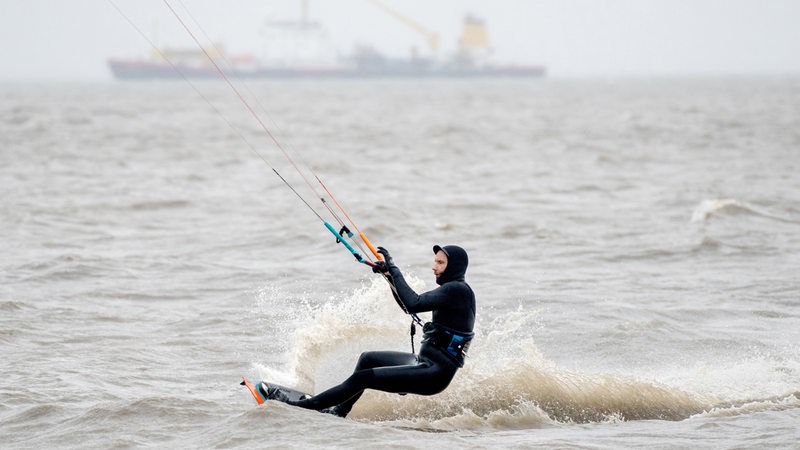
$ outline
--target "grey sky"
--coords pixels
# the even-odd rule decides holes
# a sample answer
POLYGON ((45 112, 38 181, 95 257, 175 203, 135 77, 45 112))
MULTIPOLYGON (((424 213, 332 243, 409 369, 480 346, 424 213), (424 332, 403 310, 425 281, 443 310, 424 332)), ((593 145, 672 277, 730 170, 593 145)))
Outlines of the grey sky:
MULTIPOLYGON (((800 0, 383 0, 387 4, 441 35, 441 53, 453 52, 464 14, 471 13, 486 20, 495 61, 546 65, 552 77, 683 75, 800 75, 800 0)), ((105 63, 107 57, 145 58, 149 53, 149 43, 120 15, 108 0, 0 0, 0 80, 70 79, 106 80, 111 78, 105 63)), ((365 0, 310 0, 310 17, 325 26, 335 48, 344 55, 358 43, 369 43, 393 56, 406 56, 413 45, 424 49, 423 37, 365 0)), ((208 35, 234 53, 258 52, 260 38, 259 28, 264 18, 298 19, 301 9, 299 0, 171 0, 180 12, 183 4, 208 35)), ((161 0, 113 0, 142 31, 153 36, 153 23, 157 23, 157 37, 162 44, 191 47, 192 42, 161 0)))

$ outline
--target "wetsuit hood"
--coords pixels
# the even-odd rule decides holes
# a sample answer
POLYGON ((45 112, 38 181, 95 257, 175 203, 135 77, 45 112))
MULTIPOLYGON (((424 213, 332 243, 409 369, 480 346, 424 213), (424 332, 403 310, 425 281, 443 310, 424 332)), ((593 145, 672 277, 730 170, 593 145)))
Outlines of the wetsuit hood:
POLYGON ((468 265, 468 256, 465 250, 459 246, 451 245, 444 246, 434 245, 433 250, 434 254, 442 251, 447 255, 448 261, 445 271, 435 280, 438 286, 451 281, 464 281, 466 272, 468 265))

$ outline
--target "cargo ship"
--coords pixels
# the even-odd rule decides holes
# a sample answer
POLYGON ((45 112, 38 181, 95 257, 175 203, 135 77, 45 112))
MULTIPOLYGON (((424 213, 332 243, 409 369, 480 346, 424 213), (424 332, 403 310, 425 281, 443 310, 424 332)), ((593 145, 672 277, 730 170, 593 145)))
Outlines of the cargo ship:
POLYGON ((121 80, 197 79, 211 79, 220 77, 220 69, 229 77, 258 79, 263 78, 456 78, 499 77, 532 78, 544 76, 546 71, 542 65, 494 64, 489 60, 491 53, 486 25, 483 20, 471 15, 465 17, 455 53, 450 58, 437 58, 439 35, 378 1, 372 0, 372 4, 401 21, 415 31, 424 35, 429 51, 426 57, 413 47, 408 58, 390 58, 372 47, 360 46, 346 57, 333 57, 337 54, 330 46, 331 41, 321 24, 308 20, 308 2, 304 0, 300 21, 266 21, 262 30, 265 40, 264 57, 259 59, 249 54, 228 55, 222 46, 216 45, 202 49, 153 48, 149 58, 133 59, 112 58, 107 61, 114 78, 121 80))

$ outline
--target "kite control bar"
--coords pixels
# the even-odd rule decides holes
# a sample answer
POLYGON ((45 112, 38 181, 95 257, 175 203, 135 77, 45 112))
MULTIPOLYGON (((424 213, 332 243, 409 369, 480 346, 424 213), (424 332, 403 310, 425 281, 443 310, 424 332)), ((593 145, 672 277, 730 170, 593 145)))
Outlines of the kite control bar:
POLYGON ((327 229, 336 237, 336 242, 341 243, 348 249, 358 262, 367 265, 371 267, 375 267, 375 264, 370 261, 364 259, 352 245, 345 239, 345 234, 347 234, 347 237, 352 237, 353 234, 346 228, 348 227, 343 227, 341 231, 337 232, 336 230, 329 222, 325 221, 324 224, 327 229))

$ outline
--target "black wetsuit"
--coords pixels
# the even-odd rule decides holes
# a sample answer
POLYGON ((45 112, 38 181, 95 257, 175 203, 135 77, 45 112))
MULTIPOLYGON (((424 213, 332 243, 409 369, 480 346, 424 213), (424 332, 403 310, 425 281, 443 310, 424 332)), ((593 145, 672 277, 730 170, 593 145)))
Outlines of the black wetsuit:
POLYGON ((305 408, 319 410, 330 408, 330 412, 345 417, 366 388, 393 393, 431 395, 441 392, 448 386, 459 367, 463 366, 465 353, 471 340, 475 317, 475 298, 472 290, 464 280, 468 262, 467 253, 458 246, 435 247, 434 253, 441 249, 448 255, 448 262, 445 270, 437 279, 438 288, 420 295, 416 294, 408 285, 399 269, 390 264, 390 274, 399 298, 409 313, 432 311, 432 320, 424 327, 424 335, 419 354, 390 351, 375 351, 362 353, 352 375, 341 384, 310 398, 290 403, 305 408))

